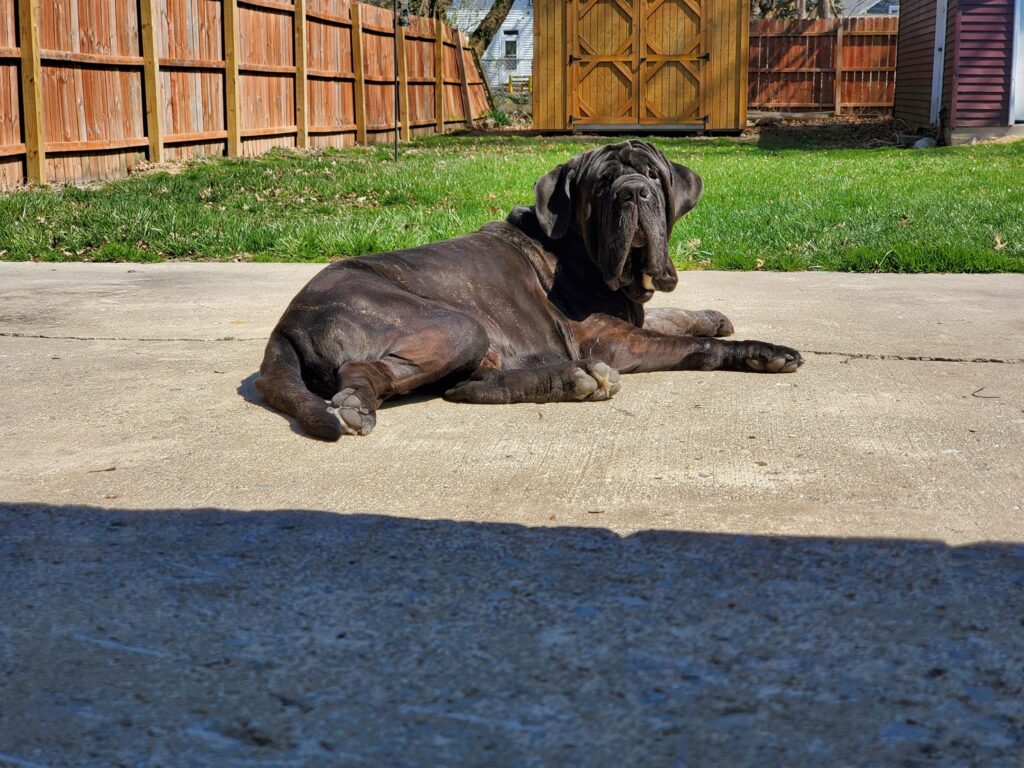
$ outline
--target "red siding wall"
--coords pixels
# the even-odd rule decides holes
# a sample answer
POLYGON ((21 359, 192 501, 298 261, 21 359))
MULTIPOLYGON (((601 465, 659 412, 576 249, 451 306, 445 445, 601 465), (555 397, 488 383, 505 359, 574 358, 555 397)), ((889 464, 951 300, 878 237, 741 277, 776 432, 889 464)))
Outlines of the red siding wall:
POLYGON ((936 14, 936 0, 901 0, 900 19, 897 47, 897 76, 895 86, 894 117, 907 123, 912 130, 929 127, 936 14))
POLYGON ((949 123, 952 128, 1008 125, 1009 119, 1009 97, 1011 76, 1014 9, 1012 0, 952 0, 950 7, 950 30, 955 48, 955 56, 947 58, 946 78, 950 81, 952 102, 949 106, 949 123), (953 5, 957 4, 955 16, 953 5))

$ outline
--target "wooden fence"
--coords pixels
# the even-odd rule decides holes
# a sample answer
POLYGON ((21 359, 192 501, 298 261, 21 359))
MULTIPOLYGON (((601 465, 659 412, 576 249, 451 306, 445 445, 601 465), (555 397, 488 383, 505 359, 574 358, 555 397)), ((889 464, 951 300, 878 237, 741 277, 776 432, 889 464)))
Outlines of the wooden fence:
POLYGON ((754 20, 751 27, 748 89, 749 109, 832 110, 837 114, 848 108, 893 108, 898 16, 878 17, 856 17, 833 20, 754 20))
MULTIPOLYGON (((0 0, 0 189, 31 181, 63 182, 123 176, 134 164, 203 155, 258 155, 276 146, 299 147, 343 146, 392 140, 395 117, 393 17, 391 11, 346 0, 0 0)), ((414 17, 398 34, 399 106, 402 139, 468 124, 488 111, 487 93, 464 36, 436 20, 414 17)))

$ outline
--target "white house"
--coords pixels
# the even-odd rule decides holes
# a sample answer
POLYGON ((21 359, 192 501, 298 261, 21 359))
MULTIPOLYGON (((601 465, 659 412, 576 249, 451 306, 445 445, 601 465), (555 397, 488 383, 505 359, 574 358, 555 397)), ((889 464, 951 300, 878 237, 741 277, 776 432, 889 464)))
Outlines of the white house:
MULTIPOLYGON (((493 90, 507 87, 510 76, 520 81, 531 76, 533 55, 533 0, 515 0, 506 19, 495 35, 481 62, 485 76, 493 90)), ((486 14, 491 3, 483 0, 456 0, 451 19, 455 27, 471 34, 486 14)))
POLYGON ((899 12, 899 0, 845 0, 842 5, 842 15, 846 17, 876 15, 897 15, 899 12))

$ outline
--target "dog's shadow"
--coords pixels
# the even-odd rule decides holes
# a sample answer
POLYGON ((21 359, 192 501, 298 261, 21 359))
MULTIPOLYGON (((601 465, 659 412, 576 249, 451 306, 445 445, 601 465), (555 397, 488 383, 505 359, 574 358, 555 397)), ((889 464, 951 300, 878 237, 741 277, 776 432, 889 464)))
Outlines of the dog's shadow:
MULTIPOLYGON (((236 390, 237 394, 245 401, 285 418, 288 422, 291 430, 296 434, 308 437, 294 416, 282 412, 269 405, 255 386, 260 373, 254 372, 242 380, 236 390)), ((382 403, 378 410, 384 410, 403 405, 426 402, 440 397, 440 392, 433 392, 424 390, 404 395, 397 396, 382 403)))

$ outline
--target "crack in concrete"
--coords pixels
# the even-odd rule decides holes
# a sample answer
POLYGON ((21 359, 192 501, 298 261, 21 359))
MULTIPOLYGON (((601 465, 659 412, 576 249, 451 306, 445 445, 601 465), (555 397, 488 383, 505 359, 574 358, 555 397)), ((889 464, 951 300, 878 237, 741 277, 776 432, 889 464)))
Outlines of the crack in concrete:
POLYGON ((892 361, 933 362, 976 363, 999 364, 1024 364, 1024 359, 982 358, 972 358, 914 355, 879 354, 810 350, 801 350, 802 353, 826 356, 839 356, 851 359, 858 359, 892 361))
POLYGON ((245 337, 229 336, 209 338, 181 337, 118 337, 57 335, 35 334, 16 332, 0 332, 0 337, 55 340, 90 341, 116 341, 139 342, 193 342, 204 343, 242 341, 267 341, 268 337, 245 337))
MULTIPOLYGON (((53 335, 0 331, 0 337, 52 340, 91 341, 158 342, 183 342, 204 343, 227 342, 266 342, 268 337, 244 337, 230 336, 207 338, 183 337, 120 337, 53 335)), ((824 356, 835 356, 853 359, 892 361, 1002 364, 1016 365, 1024 363, 1024 358, 979 358, 864 353, 816 350, 801 350, 802 353, 824 356)))

